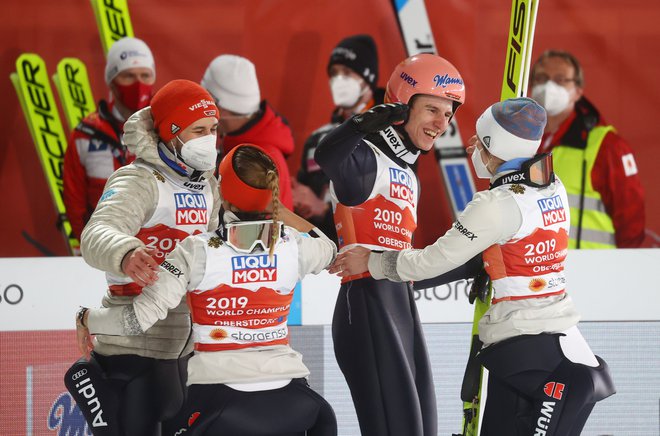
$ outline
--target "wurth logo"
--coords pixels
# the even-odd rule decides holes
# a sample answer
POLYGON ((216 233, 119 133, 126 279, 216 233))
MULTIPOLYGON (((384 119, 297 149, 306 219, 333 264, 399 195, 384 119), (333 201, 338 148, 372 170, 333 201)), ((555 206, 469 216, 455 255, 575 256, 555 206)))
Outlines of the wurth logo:
POLYGON ((208 224, 208 212, 206 199, 202 193, 175 193, 176 221, 176 225, 187 225, 208 224))
POLYGON ((556 403, 554 402, 542 402, 541 416, 537 420, 534 436, 546 436, 554 410, 556 403))
POLYGON ((558 400, 562 399, 564 388, 565 390, 565 384, 561 383, 551 382, 547 382, 544 387, 544 392, 547 396, 558 400))

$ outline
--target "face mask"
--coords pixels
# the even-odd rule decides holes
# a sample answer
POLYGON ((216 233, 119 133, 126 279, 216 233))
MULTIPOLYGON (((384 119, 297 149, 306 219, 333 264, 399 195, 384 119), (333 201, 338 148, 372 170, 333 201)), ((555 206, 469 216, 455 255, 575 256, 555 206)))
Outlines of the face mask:
POLYGON ((135 112, 149 105, 152 95, 153 85, 147 85, 138 80, 136 80, 132 85, 123 85, 115 84, 117 96, 115 97, 128 109, 135 112))
POLYGON ((554 116, 560 114, 568 107, 570 98, 569 91, 565 88, 552 81, 549 81, 544 84, 540 84, 533 87, 531 98, 535 100, 546 109, 547 114, 550 116, 554 116))
POLYGON ((481 152, 476 146, 471 157, 472 163, 476 174, 478 178, 485 179, 490 179, 492 176, 486 165, 481 158, 481 152))
POLYGON ((216 142, 216 135, 210 135, 194 138, 184 143, 177 135, 177 138, 182 145, 180 154, 183 161, 195 169, 201 171, 205 171, 213 169, 215 166, 217 157, 216 142))
POLYGON ((347 108, 353 107, 358 101, 362 94, 361 84, 360 81, 352 77, 341 75, 330 77, 330 86, 333 99, 336 106, 347 108))

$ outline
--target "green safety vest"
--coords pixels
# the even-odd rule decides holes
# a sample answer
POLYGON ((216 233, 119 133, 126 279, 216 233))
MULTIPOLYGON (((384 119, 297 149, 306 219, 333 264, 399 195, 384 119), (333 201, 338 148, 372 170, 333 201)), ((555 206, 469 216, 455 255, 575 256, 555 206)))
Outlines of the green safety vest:
POLYGON ((600 195, 592 186, 591 174, 593 166, 604 138, 608 132, 615 130, 612 126, 597 126, 590 130, 585 148, 580 148, 563 145, 555 146, 552 150, 554 170, 565 186, 568 196, 570 209, 571 223, 569 238, 569 248, 594 249, 607 249, 616 248, 614 225, 611 218, 606 212, 600 195))

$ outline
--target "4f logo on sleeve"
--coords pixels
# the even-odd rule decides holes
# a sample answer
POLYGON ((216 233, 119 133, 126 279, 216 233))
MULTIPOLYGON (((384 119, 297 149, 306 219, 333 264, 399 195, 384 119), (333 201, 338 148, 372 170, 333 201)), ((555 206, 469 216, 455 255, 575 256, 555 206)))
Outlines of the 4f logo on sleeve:
POLYGON ((544 226, 548 226, 557 223, 566 221, 566 212, 562 202, 560 196, 556 196, 543 199, 537 201, 539 205, 542 214, 544 226))
POLYGON ((263 282, 273 282, 277 280, 277 255, 273 255, 272 260, 270 259, 268 254, 262 254, 260 255, 238 256, 232 257, 232 283, 235 284, 263 282))
POLYGON ((415 203, 415 197, 413 181, 412 177, 407 172, 394 168, 389 168, 390 182, 390 195, 392 198, 399 199, 406 201, 413 207, 415 203))
POLYGON ((176 225, 189 225, 208 224, 208 212, 206 199, 202 193, 175 193, 176 221, 176 225))

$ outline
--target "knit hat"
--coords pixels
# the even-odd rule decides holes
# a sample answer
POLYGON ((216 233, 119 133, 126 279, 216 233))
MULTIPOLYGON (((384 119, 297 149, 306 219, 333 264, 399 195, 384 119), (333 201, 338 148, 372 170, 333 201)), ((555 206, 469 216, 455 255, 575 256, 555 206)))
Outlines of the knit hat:
POLYGON ((110 48, 107 54, 107 58, 105 72, 105 82, 109 85, 116 76, 121 72, 127 69, 145 67, 151 69, 155 75, 156 72, 154 59, 151 51, 145 42, 139 39, 131 37, 126 37, 116 41, 110 48))
POLYGON ((546 123, 547 117, 545 109, 532 99, 528 98, 513 98, 491 105, 479 118, 476 123, 476 132, 478 137, 490 153, 496 157, 506 161, 516 158, 530 158, 535 155, 539 147, 546 123))
POLYGON ((327 67, 328 73, 331 66, 335 64, 340 64, 349 68, 364 79, 371 88, 375 89, 378 79, 378 57, 375 42, 371 36, 364 34, 362 35, 356 35, 342 39, 333 50, 327 67))
POLYGON ((165 142, 169 142, 180 132, 196 121, 206 117, 212 117, 219 118, 219 113, 216 105, 209 93, 198 84, 188 80, 173 80, 168 83, 155 94, 151 101, 151 109, 154 120, 154 125, 158 132, 160 138, 165 142))
POLYGON ((254 64, 246 58, 234 55, 222 55, 215 58, 209 65, 200 84, 210 92, 220 107, 229 111, 239 114, 250 114, 258 111, 261 99, 258 81, 254 64))

